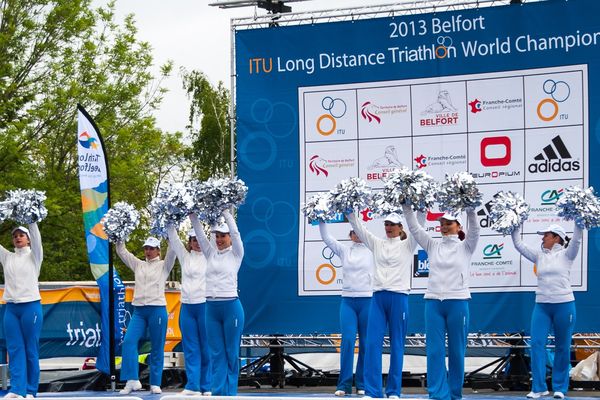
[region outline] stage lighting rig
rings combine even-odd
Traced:
[[[222,0],[208,4],[211,6],[216,6],[223,9],[232,8],[254,6],[265,9],[273,14],[291,12],[291,6],[285,5],[288,3],[303,1],[308,1],[306,0]]]

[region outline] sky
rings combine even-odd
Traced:
[[[253,7],[229,9],[222,9],[207,5],[217,0],[116,0],[116,19],[121,22],[127,14],[134,14],[138,33],[138,38],[149,43],[152,47],[157,72],[159,66],[170,60],[174,63],[173,75],[163,85],[169,89],[159,111],[155,113],[158,126],[163,130],[172,132],[177,131],[185,132],[187,122],[189,102],[181,84],[180,68],[203,71],[213,84],[223,80],[226,87],[230,88],[230,65],[231,61],[230,20],[234,18],[249,17],[266,14],[265,10]],[[372,0],[310,0],[289,4],[295,12],[398,3],[400,1]],[[99,0],[95,2],[99,4],[107,2]]]

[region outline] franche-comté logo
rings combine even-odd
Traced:
[[[549,215],[554,215],[556,210],[556,204],[564,192],[563,188],[555,189],[557,188],[551,188],[543,191],[540,195],[540,202],[538,206],[530,206],[530,212],[535,213],[542,213],[546,213]]]
[[[528,165],[528,171],[533,174],[538,173],[560,172],[577,171],[580,169],[580,161],[573,159],[571,154],[559,134],[552,139],[550,143],[545,146],[539,154],[534,157],[534,162]]]
[[[523,99],[521,98],[490,99],[485,99],[481,100],[478,98],[476,98],[468,103],[470,108],[470,112],[474,114],[484,111],[503,110],[509,110],[515,108],[523,108]]]

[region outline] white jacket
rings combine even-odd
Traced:
[[[197,304],[206,302],[206,278],[207,260],[202,252],[192,250],[188,251],[180,240],[174,227],[170,227],[168,230],[169,247],[171,247],[179,260],[182,269],[181,284],[181,303],[190,304]]]
[[[232,244],[233,245],[223,250],[218,250],[215,243],[209,241],[204,232],[201,224],[196,215],[190,215],[190,219],[196,233],[199,244],[207,260],[206,283],[206,296],[209,301],[212,298],[233,298],[238,297],[237,275],[241,265],[244,254],[244,249],[238,228],[233,217],[227,210],[222,213],[229,228]]]
[[[375,269],[373,283],[373,291],[388,291],[407,294],[410,292],[411,271],[416,243],[409,233],[407,239],[403,240],[399,237],[382,239],[374,235],[370,232],[359,222],[354,213],[348,214],[348,219],[356,233],[361,240],[373,253]]]
[[[364,243],[360,243],[342,244],[329,234],[326,223],[320,221],[319,226],[320,233],[325,244],[342,260],[343,276],[342,297],[372,297],[372,283],[374,267],[372,252],[368,249]]]
[[[562,246],[556,243],[550,251],[541,247],[536,250],[532,249],[521,241],[521,229],[515,229],[512,234],[512,238],[516,249],[526,258],[530,261],[536,264],[537,268],[538,285],[536,291],[536,303],[561,303],[574,301],[574,297],[571,285],[570,274],[571,268],[574,260],[577,256],[582,238],[582,230],[575,225],[572,239],[566,249]]]
[[[169,247],[163,261],[159,257],[149,260],[141,260],[128,251],[124,243],[116,243],[116,252],[125,265],[133,271],[135,276],[135,287],[132,305],[137,306],[159,306],[166,305],[166,300],[164,295],[166,282],[175,262],[175,254]]]
[[[403,206],[403,211],[410,231],[418,243],[427,253],[429,261],[429,274],[427,288],[424,298],[441,300],[452,299],[467,299],[471,298],[469,287],[469,268],[472,255],[476,248],[479,238],[480,230],[475,211],[471,210],[467,212],[468,231],[465,231],[466,237],[464,241],[459,240],[458,235],[444,236],[440,239],[433,238],[417,223],[414,213],[409,206]]]
[[[36,222],[28,225],[29,232],[30,246],[22,248],[16,248],[14,253],[7,250],[0,244],[0,262],[3,267],[5,282],[4,293],[3,297],[4,301],[11,303],[22,303],[40,300],[39,285],[38,280],[41,268],[43,257],[43,252],[41,236]]]

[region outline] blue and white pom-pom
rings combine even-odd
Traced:
[[[167,237],[167,229],[171,226],[178,227],[183,222],[190,212],[193,205],[193,200],[188,191],[180,186],[176,185],[168,188],[160,188],[156,197],[150,202],[150,212],[152,219],[150,232],[154,235],[162,237]]]
[[[389,208],[400,210],[402,204],[407,204],[412,206],[414,210],[425,211],[433,206],[438,188],[438,185],[432,177],[424,171],[420,170],[414,171],[402,166],[402,168],[392,171],[385,180],[385,184],[380,199],[382,204],[387,204]],[[378,214],[384,210],[376,210]]]
[[[446,174],[446,179],[440,186],[437,198],[440,210],[453,214],[457,214],[465,210],[473,209],[481,205],[482,201],[482,195],[478,188],[472,175],[467,172],[457,172],[450,176]]]
[[[348,214],[365,208],[370,206],[372,189],[366,185],[365,181],[357,177],[353,177],[342,181],[331,191],[332,211],[344,214]]]
[[[563,194],[556,204],[558,215],[566,220],[573,220],[580,229],[589,229],[600,226],[600,199],[595,195],[593,187],[585,189],[575,186],[564,189]]]
[[[12,204],[12,211],[7,217],[23,225],[39,222],[46,218],[48,211],[44,204],[46,197],[45,192],[34,190],[26,190],[18,189],[8,191],[6,201],[8,204]],[[5,210],[5,216],[7,213]]]
[[[392,213],[402,214],[402,210],[401,206],[395,205],[390,204],[386,199],[385,193],[382,191],[378,191],[373,194],[371,201],[371,208],[373,211],[373,213],[381,217],[384,217]]]
[[[530,208],[521,195],[521,194],[510,191],[506,192],[502,191],[496,194],[490,204],[490,220],[492,221],[490,228],[505,235],[511,234],[516,229],[528,218],[529,214]]]
[[[313,195],[305,204],[301,205],[301,210],[310,222],[317,221],[325,222],[334,219],[336,215],[335,211],[333,211],[332,202],[332,197],[331,192],[324,192]]]
[[[4,201],[0,202],[0,223],[10,218],[11,217],[14,206],[11,202],[7,201]]]
[[[104,216],[102,220],[102,224],[109,241],[115,243],[128,241],[129,237],[139,224],[140,220],[139,212],[131,205],[125,202],[117,202]]]

